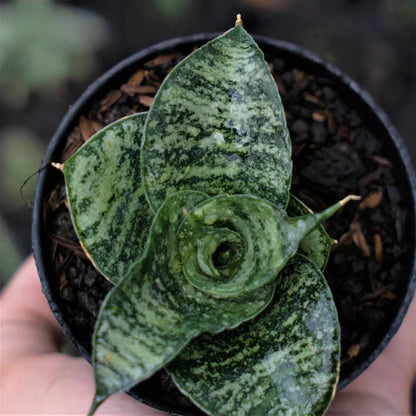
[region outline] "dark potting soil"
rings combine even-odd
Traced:
[[[406,212],[402,207],[401,194],[393,163],[382,144],[363,122],[360,117],[334,89],[331,80],[306,73],[279,59],[266,56],[283,100],[292,141],[294,165],[292,191],[313,210],[321,210],[351,193],[363,196],[361,203],[350,203],[324,224],[330,235],[339,241],[334,245],[325,274],[334,296],[340,319],[342,348],[341,379],[347,376],[355,366],[365,360],[387,331],[397,310],[405,277],[401,263],[408,249],[404,233],[406,222]],[[80,246],[70,219],[62,176],[61,180],[45,202],[44,218],[50,245],[50,259],[55,274],[54,278],[55,295],[73,333],[83,346],[89,351],[95,322],[102,300],[113,286],[95,270]],[[185,50],[171,54],[159,56],[137,68],[130,78],[96,102],[87,110],[69,136],[60,162],[64,161],[94,133],[115,120],[135,112],[147,111],[162,80],[169,72],[191,50]],[[145,392],[148,397],[167,404],[175,404],[175,408],[193,408],[188,399],[181,395],[163,370],[134,389],[139,394]]]

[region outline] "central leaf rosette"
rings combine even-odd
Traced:
[[[185,216],[178,230],[179,250],[183,264],[183,273],[188,282],[203,292],[216,297],[225,297],[236,296],[253,291],[273,280],[286,263],[296,252],[301,239],[318,224],[318,217],[299,218],[290,220],[287,216],[286,212],[268,201],[248,195],[222,195],[206,200]]]
[[[213,296],[222,297],[236,296],[253,290],[274,279],[276,271],[282,263],[282,253],[279,243],[279,230],[278,223],[272,219],[276,208],[266,202],[253,197],[245,196],[220,196],[208,200],[200,205],[185,217],[178,231],[179,247],[183,263],[183,271],[186,279],[200,290]]]

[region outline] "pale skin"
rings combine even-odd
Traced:
[[[4,416],[9,415],[86,415],[94,394],[93,372],[91,367],[84,359],[66,356],[58,351],[64,338],[60,328],[56,322],[42,293],[33,259],[29,258],[19,269],[12,280],[0,296],[0,329],[1,333],[0,354],[0,414]],[[410,399],[412,383],[416,375],[416,302],[414,300],[401,328],[382,354],[368,370],[342,391],[337,394],[327,414],[329,416],[363,416],[378,415],[401,416],[410,415]],[[166,414],[154,410],[121,393],[110,398],[99,409],[96,415],[120,415],[154,416]]]

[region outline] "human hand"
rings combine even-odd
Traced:
[[[86,415],[93,399],[95,390],[92,366],[82,358],[70,357],[59,352],[59,348],[65,338],[50,309],[41,291],[40,283],[33,258],[29,258],[19,269],[0,297],[0,329],[1,333],[0,354],[0,415],[48,414],[59,415]],[[98,410],[96,415],[127,415],[156,416],[165,414],[147,407],[124,393],[120,393],[107,400]]]
[[[2,396],[0,411],[1,415],[22,414],[75,414],[86,415],[95,391],[92,367],[83,359],[71,357],[59,353],[59,346],[63,340],[63,335],[51,312],[42,293],[33,259],[29,258],[20,268],[11,282],[0,297],[0,327],[1,331],[0,358],[0,389]],[[416,301],[414,301],[401,328],[387,348],[372,365],[368,370],[342,391],[337,394],[326,416],[361,416],[380,415],[399,416],[410,415],[410,398],[412,382],[416,373]],[[123,415],[160,416],[164,413],[151,409],[122,393],[113,396],[99,408],[97,415]]]
[[[416,299],[415,297],[399,330],[382,353],[367,370],[344,389],[338,392],[325,416],[411,416],[411,401],[412,387],[416,377]]]

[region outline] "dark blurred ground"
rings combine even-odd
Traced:
[[[416,106],[416,0],[164,0],[103,0],[65,1],[21,0],[20,2],[0,1],[0,253],[0,278],[5,282],[22,257],[30,252],[30,202],[35,182],[34,178],[25,188],[23,201],[17,190],[24,179],[40,165],[42,153],[63,115],[90,82],[121,59],[145,47],[168,38],[203,32],[221,32],[233,26],[236,12],[242,13],[246,29],[251,33],[294,42],[305,47],[329,60],[367,89],[391,118],[408,145],[414,161],[416,160],[416,118],[414,114]]]

